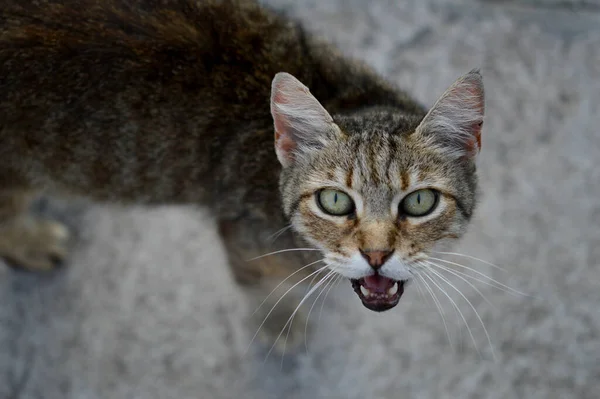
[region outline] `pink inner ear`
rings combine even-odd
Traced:
[[[274,123],[276,132],[275,138],[276,142],[279,140],[280,136],[284,135],[285,137],[285,132],[288,127],[288,124],[284,116],[279,112],[273,112]],[[272,101],[276,104],[286,104],[288,103],[283,95],[279,91],[274,94]]]
[[[282,104],[287,104],[287,100],[286,102],[284,95],[283,97],[280,90],[277,90],[274,95],[272,99],[275,103]]]
[[[277,147],[284,155],[285,153],[286,158],[291,158],[292,152],[296,147],[295,141],[287,134],[282,133],[278,126],[276,121],[275,142]]]
[[[273,117],[274,117],[275,137],[275,144],[281,154],[286,158],[291,159],[291,152],[296,148],[296,144],[288,132],[289,126],[288,122],[284,115],[279,112],[274,112]],[[274,104],[287,104],[288,102],[285,96],[282,95],[281,92],[276,92],[273,98]]]
[[[483,90],[479,87],[475,85],[466,85],[462,89],[465,93],[466,98],[470,98],[470,105],[479,112],[483,115],[484,111],[484,101]]]
[[[464,106],[471,108],[483,116],[485,107],[483,90],[479,85],[469,84],[465,84],[459,86],[454,89],[452,95],[464,100]],[[483,122],[481,121],[469,126],[473,139],[466,143],[466,149],[468,153],[480,152],[482,144],[481,135]]]
[[[473,139],[466,143],[466,149],[468,153],[479,152],[481,149],[482,142],[481,139],[481,131],[483,123],[484,122],[480,122],[473,127],[472,131]]]
[[[485,107],[484,102],[484,96],[481,87],[475,86],[468,86],[464,89],[468,92],[470,98],[472,99],[472,104],[473,108],[477,110],[483,116]],[[469,150],[470,151],[475,150],[475,145],[477,146],[476,149],[478,153],[481,149],[482,143],[481,139],[481,135],[483,120],[472,127],[472,132],[474,139]]]

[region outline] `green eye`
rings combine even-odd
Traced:
[[[433,211],[437,204],[438,194],[434,190],[428,189],[421,189],[423,190],[418,190],[406,196],[401,203],[401,210],[406,214],[413,217],[424,216]]]
[[[320,206],[323,211],[328,214],[338,216],[348,215],[354,211],[354,204],[351,198],[345,193],[337,190],[329,189],[325,189],[317,192],[317,199]]]

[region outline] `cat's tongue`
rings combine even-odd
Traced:
[[[379,312],[393,308],[398,302],[404,291],[404,285],[405,281],[398,281],[376,274],[356,280],[352,280],[352,285],[355,291],[361,300],[364,306],[371,310]]]
[[[379,275],[375,275],[371,276],[363,277],[362,285],[372,293],[381,294],[387,294],[388,290],[393,287],[397,283],[393,280]]]

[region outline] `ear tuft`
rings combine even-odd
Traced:
[[[481,150],[481,133],[484,115],[484,90],[482,77],[479,70],[475,69],[461,77],[440,97],[417,128],[416,133],[426,138],[431,144],[450,156],[457,157],[474,157]]]
[[[292,75],[281,71],[273,78],[271,93],[271,113],[273,118],[275,131],[275,148],[280,163],[285,167],[289,166],[297,156],[322,148],[327,142],[329,135],[338,129],[330,115],[310,92],[308,88]]]

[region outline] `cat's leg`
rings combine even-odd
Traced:
[[[311,261],[301,261],[299,257],[278,255],[266,256],[251,260],[274,250],[261,239],[260,224],[249,221],[220,221],[219,229],[224,242],[231,270],[234,278],[249,300],[250,308],[249,322],[251,335],[269,349],[273,346],[273,351],[280,353],[290,353],[299,348],[306,338],[305,333],[310,331],[307,318],[307,310],[312,303],[308,301],[299,306],[308,285],[314,275],[312,268],[300,269]],[[292,286],[304,279],[295,290],[289,290]],[[293,314],[293,322],[290,321]]]
[[[68,253],[69,229],[58,221],[48,219],[33,213],[30,206],[35,197],[35,193],[25,188],[9,188],[0,184],[0,258],[4,259],[8,265],[16,269],[32,271],[49,271],[62,264]]]

